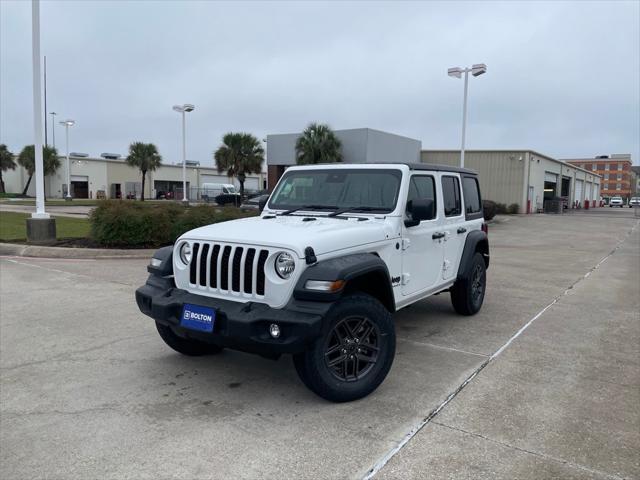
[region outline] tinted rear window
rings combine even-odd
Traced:
[[[477,179],[472,177],[464,177],[462,183],[463,181],[463,189],[465,208],[466,213],[476,213],[481,211],[481,206],[479,189]]]

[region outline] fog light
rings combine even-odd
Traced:
[[[162,259],[152,258],[150,264],[151,266],[156,267],[160,267],[162,264]]]
[[[280,334],[280,327],[276,324],[271,324],[269,328],[269,332],[272,338],[279,338]]]

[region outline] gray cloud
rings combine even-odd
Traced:
[[[425,148],[458,148],[460,134],[462,82],[446,76],[447,67],[485,61],[489,73],[470,81],[468,148],[532,148],[557,157],[588,156],[604,153],[632,153],[636,164],[640,156],[640,8],[638,2],[328,2],[80,2],[46,1],[41,3],[42,51],[48,62],[48,108],[78,121],[72,132],[72,149],[97,154],[105,151],[125,153],[131,140],[155,142],[168,163],[179,160],[179,116],[170,109],[174,103],[193,102],[197,109],[188,116],[188,157],[208,164],[225,131],[247,130],[262,138],[267,134],[299,131],[312,120],[327,122],[335,128],[371,127],[421,139]],[[0,1],[0,140],[15,150],[32,141],[30,2]],[[57,128],[57,145],[61,147],[62,129]]]

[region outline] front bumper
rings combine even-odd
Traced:
[[[286,353],[298,353],[307,349],[308,345],[320,336],[324,317],[331,303],[292,301],[282,309],[274,309],[265,304],[250,302],[244,303],[196,295],[184,290],[176,288],[172,278],[162,277],[151,274],[145,284],[136,290],[135,296],[139,309],[159,323],[170,327],[179,336],[202,341],[224,347],[268,356]],[[179,326],[183,308],[186,303],[210,307],[216,309],[216,316],[213,333],[208,333],[195,331]],[[280,336],[276,339],[269,335],[269,326],[274,323],[280,327]]]

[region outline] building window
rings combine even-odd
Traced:
[[[605,164],[598,164],[598,170],[605,170]]]
[[[609,179],[609,174],[607,173],[604,174],[604,179],[607,180]]]
[[[618,165],[616,164],[611,164],[609,169],[614,171],[618,170]]]
[[[622,184],[618,183],[616,185],[616,190],[621,190],[621,185]]]
[[[622,174],[617,174],[617,180],[620,181],[622,180]]]
[[[605,165],[604,171],[605,170],[607,171],[610,170],[610,166],[608,163],[606,164]]]
[[[623,168],[623,164],[621,163],[618,164],[618,169],[621,170],[625,169]]]

